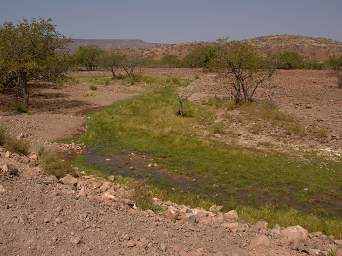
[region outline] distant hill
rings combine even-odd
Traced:
[[[270,36],[259,37],[245,40],[242,41],[248,41],[263,52],[270,53],[275,53],[285,51],[294,51],[303,55],[307,58],[315,59],[323,62],[333,55],[342,55],[342,43],[330,39],[291,35],[274,35]],[[182,43],[170,45],[163,45],[157,48],[146,49],[142,52],[144,56],[156,59],[169,54],[184,57],[195,47],[214,44],[214,42],[193,42],[189,43]]]
[[[275,53],[285,51],[294,51],[304,55],[307,58],[311,58],[323,62],[333,55],[342,55],[342,43],[330,39],[322,38],[293,35],[272,35],[270,36],[266,36],[243,40],[249,42],[262,51],[269,53]],[[93,45],[105,50],[115,50],[127,55],[138,55],[148,58],[159,59],[163,56],[168,55],[175,55],[181,58],[185,56],[195,47],[214,44],[216,42],[195,42],[171,44],[149,43],[141,40],[127,39],[75,39],[69,45],[70,50],[74,51],[79,47]]]
[[[147,49],[152,48],[159,47],[163,44],[146,42],[145,41],[136,39],[72,39],[72,43],[69,43],[68,48],[72,52],[76,51],[80,46],[95,46],[99,48],[104,50],[123,49],[128,49],[126,48],[135,49]]]

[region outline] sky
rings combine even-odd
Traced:
[[[211,41],[219,38],[242,39],[274,34],[289,34],[325,37],[342,41],[342,0],[119,0],[0,0],[0,23],[7,21],[16,21],[23,18],[52,18],[57,27],[58,31],[71,38],[128,39],[140,39],[151,42],[170,43],[196,41]]]

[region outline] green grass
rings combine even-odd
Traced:
[[[150,182],[153,192],[165,199],[171,199],[177,202],[197,206],[209,207],[212,203],[223,205],[225,210],[237,208],[245,219],[255,220],[261,217],[272,223],[278,223],[284,226],[294,224],[303,225],[311,231],[322,230],[329,234],[341,237],[341,224],[340,211],[337,206],[342,199],[342,166],[340,162],[327,161],[317,158],[304,159],[293,156],[275,153],[270,153],[233,146],[230,147],[209,141],[202,140],[195,136],[195,131],[199,125],[211,127],[213,119],[209,106],[191,104],[186,101],[185,108],[191,117],[184,118],[176,115],[178,106],[176,89],[187,84],[187,81],[157,78],[144,78],[146,83],[155,85],[152,90],[142,96],[116,103],[107,109],[91,115],[87,125],[88,129],[81,139],[90,148],[98,148],[99,144],[101,148],[97,154],[116,154],[124,150],[141,152],[147,154],[176,177],[187,177],[191,179],[195,178],[197,182],[190,184],[190,189],[176,188],[171,191],[165,181],[156,183]],[[213,127],[217,131],[221,131],[221,127]],[[282,122],[284,117],[279,117]],[[273,206],[271,211],[269,205]]]
[[[153,200],[153,195],[152,193],[146,185],[140,182],[135,182],[137,183],[133,183],[132,187],[134,191],[132,198],[138,207],[144,210],[151,210],[155,212],[159,212],[162,208],[160,206],[155,204]]]

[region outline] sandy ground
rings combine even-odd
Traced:
[[[82,131],[84,123],[84,114],[86,113],[111,104],[115,101],[122,100],[136,94],[139,90],[133,87],[126,88],[116,83],[106,86],[99,86],[95,92],[90,91],[87,85],[80,84],[67,86],[60,89],[48,88],[32,88],[31,95],[31,101],[30,114],[23,114],[19,115],[12,112],[0,112],[0,123],[6,126],[10,132],[16,135],[23,134],[25,138],[42,143],[46,141],[53,141],[59,139],[68,138]]]

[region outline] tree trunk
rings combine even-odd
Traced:
[[[179,96],[178,95],[179,105],[179,109],[177,113],[177,115],[182,116],[184,116],[185,113],[184,112],[183,99]]]
[[[18,83],[20,94],[21,97],[23,101],[23,105],[27,108],[29,107],[29,91],[27,83],[27,73],[25,72],[20,72],[18,78]]]
[[[116,78],[115,68],[113,66],[111,69],[112,75],[112,79],[115,80]]]

